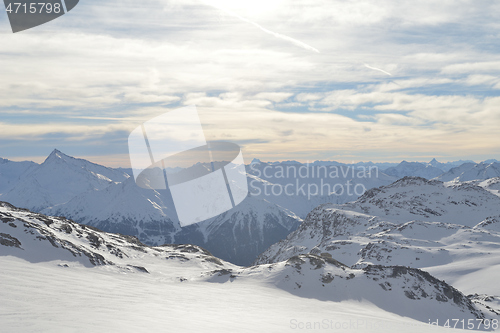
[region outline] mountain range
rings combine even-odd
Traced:
[[[280,163],[266,163],[255,160],[247,168],[250,195],[242,204],[219,216],[185,228],[180,228],[170,191],[141,188],[136,185],[129,169],[113,169],[66,155],[55,149],[41,165],[30,162],[15,162],[4,160],[0,164],[1,194],[0,199],[21,207],[51,215],[63,216],[106,231],[135,236],[148,245],[161,245],[167,243],[186,243],[202,246],[223,259],[242,265],[249,265],[261,253],[296,229],[311,210],[320,205],[328,203],[343,204],[355,200],[362,195],[394,183],[400,175],[415,172],[419,174],[439,168],[443,170],[441,177],[459,182],[460,177],[468,179],[464,173],[479,175],[480,179],[488,179],[498,171],[497,162],[473,164],[463,164],[460,174],[454,169],[444,172],[447,167],[453,167],[454,163],[439,163],[434,159],[429,163],[405,162],[381,172],[376,164],[366,163],[349,165],[335,162],[318,162],[304,164],[292,161]],[[434,209],[423,204],[424,209]],[[424,174],[428,178],[436,174]],[[407,208],[402,206],[399,210],[403,211]],[[413,211],[420,209],[415,206]]]

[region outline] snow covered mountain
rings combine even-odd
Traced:
[[[415,176],[424,178],[429,179],[434,178],[444,173],[443,169],[439,168],[433,165],[440,165],[435,159],[429,164],[425,165],[427,164],[416,162],[412,162],[402,161],[399,165],[384,170],[383,172],[388,175],[397,178],[402,178],[408,176]]]
[[[431,267],[454,264],[455,273],[459,274],[472,261],[482,260],[482,268],[494,263],[500,266],[500,216],[489,217],[472,227],[462,225],[438,222],[411,221],[400,224],[385,221],[379,217],[335,208],[324,205],[311,212],[301,226],[284,240],[272,246],[260,256],[256,263],[270,263],[284,260],[295,255],[309,253],[317,254],[328,253],[349,266],[364,267],[368,265],[404,265],[426,269]]]
[[[495,281],[500,271],[500,197],[484,188],[470,182],[448,186],[442,182],[408,177],[400,180],[391,185],[371,190],[354,202],[342,205],[325,204],[312,211],[297,230],[292,233],[284,240],[273,245],[258,257],[254,264],[268,264],[282,261],[294,256],[308,253],[325,256],[330,256],[354,268],[362,268],[372,265],[403,265],[426,270],[438,278],[446,280],[463,292],[471,293],[478,292],[490,295],[500,295],[500,289]],[[483,182],[484,187],[498,185],[498,179]]]
[[[493,162],[489,163],[485,162],[475,164],[473,163],[467,163],[460,166],[452,169],[440,176],[435,178],[438,180],[445,181],[459,181],[461,182],[475,180],[484,180],[496,177],[500,177],[500,162]]]
[[[451,181],[457,178],[465,172],[470,170],[473,169],[476,164],[477,163],[470,162],[469,163],[465,163],[459,166],[453,168],[439,176],[435,178],[436,180],[445,181],[443,182]]]
[[[472,227],[488,217],[500,214],[500,197],[479,186],[469,183],[446,183],[436,180],[428,180],[417,177],[405,177],[389,185],[369,190],[355,202],[334,206],[338,208],[362,213],[380,217],[388,221],[396,223],[402,223],[414,220],[419,220],[432,222],[436,221],[463,225]]]
[[[407,332],[419,332],[429,328],[428,321],[438,321],[442,327],[448,318],[491,322],[497,318],[494,312],[486,307],[493,303],[494,297],[476,294],[468,297],[450,285],[421,270],[400,266],[367,265],[363,267],[349,267],[327,255],[320,256],[312,254],[295,256],[281,262],[244,268],[222,261],[202,248],[191,245],[167,245],[156,247],[146,246],[133,237],[107,233],[66,219],[36,214],[0,201],[0,278],[2,282],[0,297],[9,310],[8,314],[0,313],[3,328],[9,331],[28,331],[35,327],[40,330],[97,328],[96,323],[102,327],[117,329],[122,326],[128,330],[140,327],[149,330],[167,325],[177,331],[192,331],[210,323],[215,326],[205,327],[204,331],[220,330],[221,324],[227,329],[245,330],[258,316],[258,331],[269,331],[285,320],[285,326],[277,331],[292,330],[308,321],[315,322],[318,315],[331,321],[333,330],[335,321],[346,320],[370,331],[397,332],[402,325],[409,325]],[[373,321],[382,328],[372,328]],[[197,315],[186,318],[185,313]],[[29,297],[29,302],[21,301]]]
[[[111,267],[114,271],[149,272],[144,266],[149,264],[153,267],[160,265],[163,260],[178,262],[189,261],[202,270],[236,267],[231,264],[214,257],[207,251],[195,245],[166,245],[154,247],[150,247],[143,244],[135,237],[109,233],[59,217],[52,217],[17,208],[5,202],[0,202],[0,256],[14,256],[32,263],[48,261],[58,261],[63,266],[78,264],[87,267],[106,265]]]
[[[152,245],[159,245],[167,243],[174,243],[173,235],[180,227],[176,219],[176,214],[172,202],[168,198],[164,190],[145,189],[136,185],[135,180],[131,177],[120,183],[113,183],[103,189],[95,189],[79,194],[66,203],[41,210],[45,214],[68,217],[80,223],[92,226],[108,232],[137,236],[142,242]]]
[[[15,205],[30,209],[35,211],[39,211],[45,208],[64,203],[79,194],[95,189],[104,189],[112,183],[124,181],[130,175],[80,159],[74,158],[66,155],[55,149],[40,166],[30,168],[29,172],[25,173],[16,185],[8,192],[2,195],[2,200],[7,201]]]
[[[233,263],[244,266],[250,265],[257,256],[273,244],[283,239],[301,224],[302,220],[292,212],[269,202],[249,196],[238,206],[218,216],[190,227],[203,235],[204,240],[202,245],[215,255]],[[196,232],[183,228],[175,237],[176,242],[188,243]]]

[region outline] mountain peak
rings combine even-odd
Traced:
[[[60,159],[65,160],[71,157],[63,153],[57,149],[54,149],[51,153],[46,159],[44,163],[48,161]]]

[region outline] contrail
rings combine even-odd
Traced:
[[[370,66],[369,65],[365,63],[364,66],[370,69],[379,71],[384,73],[390,76],[392,76],[392,74],[388,72],[378,68]]]
[[[274,37],[282,39],[290,42],[294,44],[307,50],[313,51],[314,52],[319,53],[321,52],[317,49],[307,44],[295,39],[288,36],[271,31],[265,28],[258,24],[240,16],[234,13],[230,13],[228,10],[228,13],[244,21],[253,25],[261,30],[266,33],[273,35]]]
[[[258,28],[264,32],[274,36],[275,37],[292,43],[307,50],[319,53],[321,52],[319,50],[307,44],[295,39],[288,36],[271,31],[254,22],[247,19],[225,8],[212,4],[207,1],[202,1],[207,4],[218,9],[222,10],[228,14],[237,18],[245,22],[253,25]]]

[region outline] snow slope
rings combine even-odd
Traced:
[[[444,322],[448,318],[456,318],[473,319],[482,318],[485,314],[477,310],[473,302],[457,290],[443,282],[433,277],[428,273],[417,269],[399,266],[368,265],[361,269],[353,269],[328,256],[320,256],[312,254],[306,254],[292,257],[288,260],[268,265],[256,266],[244,269],[228,270],[222,270],[212,275],[211,281],[222,283],[237,283],[241,280],[250,279],[259,279],[302,297],[312,297],[326,301],[365,300],[386,311],[425,322],[431,318]],[[496,318],[496,314],[486,313],[490,317]]]
[[[258,332],[336,331],[369,333],[378,332],[384,333],[463,332],[456,330],[428,325],[427,321],[422,322],[385,311],[365,300],[350,300],[338,302],[324,301],[313,298],[301,297],[257,280],[248,280],[241,283],[209,283],[191,280],[182,282],[171,277],[174,273],[188,268],[187,263],[174,270],[172,266],[147,274],[132,271],[119,273],[111,272],[104,267],[87,268],[67,263],[69,267],[61,267],[55,262],[30,263],[13,256],[0,256],[0,280],[2,284],[0,295],[3,305],[0,309],[0,319],[3,331],[16,333],[35,332],[177,332],[182,333],[201,332],[214,333],[224,331],[249,333]]]

